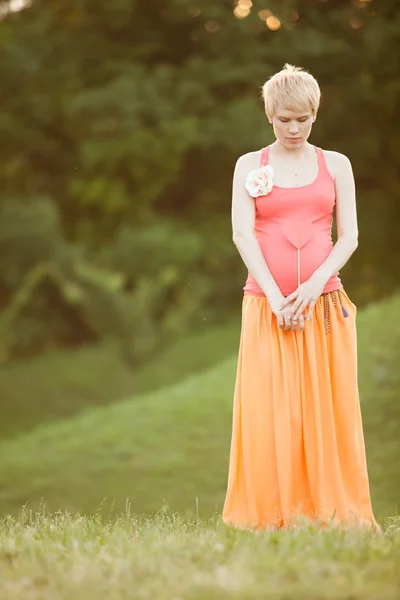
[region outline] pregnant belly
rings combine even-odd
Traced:
[[[264,235],[258,240],[264,257],[273,277],[284,295],[286,296],[293,292],[300,284],[306,281],[325,260],[331,251],[333,245],[331,239],[325,237],[311,236],[301,247],[301,239],[297,247],[284,235],[279,234],[275,235]]]

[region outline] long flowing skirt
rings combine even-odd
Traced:
[[[343,289],[321,295],[317,300],[311,320],[307,322],[303,331],[286,331],[280,328],[265,296],[243,295],[242,322],[234,396],[232,431],[226,496],[222,516],[224,524],[244,529],[284,528],[294,524],[299,515],[323,524],[366,525],[377,531],[382,532],[374,517],[371,504],[357,377],[357,358],[356,307]]]

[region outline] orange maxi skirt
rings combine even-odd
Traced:
[[[242,323],[233,406],[233,418],[227,491],[222,515],[223,523],[242,529],[278,529],[293,525],[298,515],[326,525],[366,526],[381,532],[372,512],[357,377],[357,359],[356,308],[343,288],[320,295],[316,303],[311,320],[307,322],[303,331],[281,330],[266,297],[244,294],[242,306]]]

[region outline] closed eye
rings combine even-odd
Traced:
[[[307,121],[309,117],[308,116],[304,116],[297,119],[299,122],[303,122]],[[286,123],[290,120],[289,119],[280,117],[280,121]]]

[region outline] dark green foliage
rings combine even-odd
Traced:
[[[234,18],[233,3],[205,0],[198,6],[189,0],[52,2],[41,0],[0,20],[0,72],[1,76],[0,155],[0,296],[1,359],[38,353],[54,345],[77,345],[112,335],[119,338],[130,363],[150,357],[161,343],[206,319],[215,322],[223,320],[227,311],[238,307],[246,270],[231,240],[230,211],[232,173],[237,156],[273,141],[260,99],[260,85],[287,61],[305,67],[317,77],[323,90],[321,108],[312,137],[313,144],[343,152],[351,159],[357,180],[360,246],[344,272],[344,283],[358,306],[393,291],[400,265],[398,248],[400,131],[396,112],[400,99],[400,15],[393,0],[387,2],[346,0],[269,2],[268,7],[283,24],[278,31],[270,31],[257,14],[266,5],[255,1],[250,15],[242,20]]]

